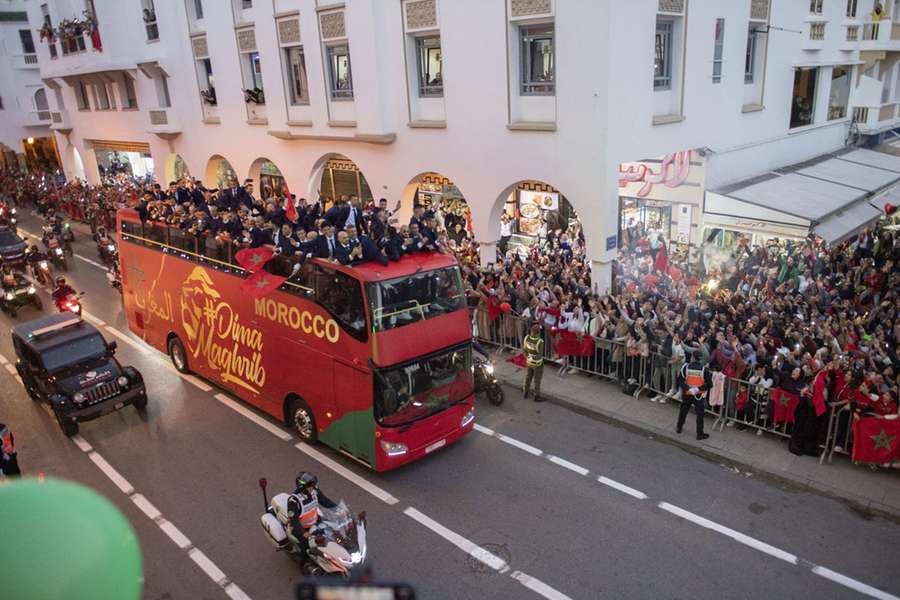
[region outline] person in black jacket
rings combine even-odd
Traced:
[[[693,404],[696,414],[696,440],[708,439],[709,435],[704,433],[704,423],[705,401],[708,392],[712,387],[712,376],[708,369],[700,362],[696,352],[690,350],[690,361],[684,364],[678,376],[678,386],[682,393],[682,397],[676,429],[677,433],[681,433],[688,413]]]
[[[403,253],[402,247],[403,245],[403,240],[393,226],[388,226],[385,232],[377,243],[379,248],[390,261],[399,261]]]

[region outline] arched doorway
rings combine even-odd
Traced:
[[[167,158],[164,171],[165,177],[165,183],[176,182],[183,180],[191,179],[191,173],[185,160],[178,154],[172,153]]]
[[[239,186],[243,183],[238,179],[236,172],[228,161],[220,155],[214,155],[208,160],[204,175],[204,184],[208,187],[222,189],[235,186]]]
[[[581,223],[575,209],[567,198],[558,190],[545,182],[533,180],[524,180],[510,186],[500,194],[490,215],[489,231],[501,234],[497,249],[504,252],[532,246],[537,243],[543,247],[548,244],[553,245],[564,237],[569,240],[583,238]]]
[[[49,111],[49,107],[46,92],[44,88],[40,88],[35,91],[34,96],[34,101],[35,109],[39,112],[46,113]],[[49,120],[49,113],[47,117]]]
[[[328,208],[334,201],[343,197],[349,198],[354,196],[359,198],[362,206],[373,201],[373,194],[362,172],[352,160],[343,155],[333,153],[322,157],[315,163],[310,180],[310,186],[317,186],[309,192],[315,197],[321,196],[325,201],[324,208]]]
[[[472,231],[471,211],[461,191],[448,177],[436,172],[425,172],[412,179],[403,192],[397,216],[399,223],[407,223],[415,206],[422,206],[427,210],[433,211],[440,227],[446,229],[450,238],[458,244],[464,238],[471,237]],[[393,212],[395,207],[389,207]]]
[[[273,196],[284,199],[285,179],[281,171],[273,162],[266,158],[260,157],[255,160],[251,165],[248,177],[256,183],[261,198],[264,202]]]

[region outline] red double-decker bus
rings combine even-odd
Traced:
[[[244,294],[239,286],[249,274],[234,262],[230,244],[150,221],[142,222],[134,210],[122,209],[117,218],[124,305],[130,330],[156,349],[168,353],[178,370],[195,372],[295,428],[303,441],[320,441],[379,471],[392,469],[459,440],[474,427],[474,407],[470,325],[458,263],[448,255],[432,252],[415,253],[385,267],[375,262],[344,266],[322,259],[307,259],[298,270],[294,259],[275,255],[263,269],[289,279],[273,292],[257,299]]]

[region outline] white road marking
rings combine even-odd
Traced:
[[[356,474],[340,464],[316,450],[309,445],[301,442],[295,445],[297,449],[334,471],[349,481],[355,484],[387,504],[392,505],[398,503],[398,499],[386,491]]]
[[[4,366],[7,371],[12,375],[16,375],[17,373],[16,369],[12,364],[6,363]]]
[[[571,598],[537,579],[520,571],[514,571],[510,576],[518,581],[524,586],[549,600],[572,600]]]
[[[174,525],[170,522],[164,519],[159,519],[157,523],[159,527],[180,549],[188,549],[192,544],[188,538]]]
[[[9,361],[2,355],[0,355],[0,364],[4,364],[2,365],[8,364]]]
[[[731,538],[738,542],[769,555],[794,565],[798,565],[798,557],[761,541],[734,530],[678,507],[665,502],[661,502],[657,505],[664,510],[700,526],[711,530]]]
[[[105,271],[108,270],[106,266],[95,261],[91,259],[85,257],[78,254],[74,254],[75,257],[96,267]]]
[[[79,434],[77,434],[71,438],[77,447],[83,452],[88,453],[92,451],[93,449],[90,443],[89,443]]]
[[[216,583],[220,585],[226,578],[225,574],[200,550],[196,548],[192,548],[188,553],[191,559]]]
[[[495,435],[495,431],[489,428],[480,425],[479,423],[474,424],[474,429],[479,432],[489,436]]]
[[[106,326],[105,330],[117,337],[138,351],[144,354],[150,354],[150,349],[147,347],[136,341],[127,335],[110,326]]]
[[[284,441],[290,441],[293,439],[291,435],[279,427],[235,400],[223,393],[217,393],[214,397],[220,402],[253,422],[274,435]]]
[[[17,374],[13,376],[15,377],[14,378],[19,384],[23,384],[21,377]]]
[[[227,595],[233,600],[250,600],[250,597],[245,594],[236,584],[232,582],[227,585],[224,589]]]
[[[833,582],[837,583],[867,596],[881,600],[898,600],[898,597],[851,578],[821,566],[813,566],[812,572]]]
[[[135,505],[149,518],[154,521],[162,516],[160,511],[148,500],[141,494],[136,493],[129,497]]]
[[[409,507],[402,512],[411,518],[445,539],[462,550],[468,555],[497,571],[504,572],[509,568],[505,561],[460,535],[448,529],[439,523],[412,507]]]
[[[645,493],[616,481],[603,476],[598,477],[598,482],[608,486],[621,492],[641,500],[647,499],[648,497]]]
[[[82,315],[84,319],[92,323],[97,326],[101,327],[105,327],[108,325],[104,321],[82,309]]]
[[[210,392],[212,389],[212,387],[203,381],[192,375],[182,375],[182,378],[186,380],[204,392]]]
[[[556,456],[548,455],[548,459],[553,463],[557,465],[577,473],[580,475],[585,476],[589,473],[589,469],[587,469],[576,464]]]
[[[542,456],[543,451],[535,447],[515,439],[496,432],[495,437],[504,442],[531,454],[537,456]]]
[[[99,454],[95,451],[91,451],[87,455],[113,483],[124,493],[129,496],[134,492],[134,487]]]

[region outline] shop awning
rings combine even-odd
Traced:
[[[795,227],[805,222],[809,230],[832,244],[841,241],[851,236],[877,219],[881,212],[874,200],[877,196],[897,187],[900,182],[900,157],[867,149],[857,149],[823,156],[808,162],[776,171],[760,177],[726,186],[707,193],[705,212],[711,222],[728,222],[736,219],[760,221],[754,227],[755,231],[767,232],[767,223],[772,223],[770,235],[778,235],[775,231],[788,224]]]

